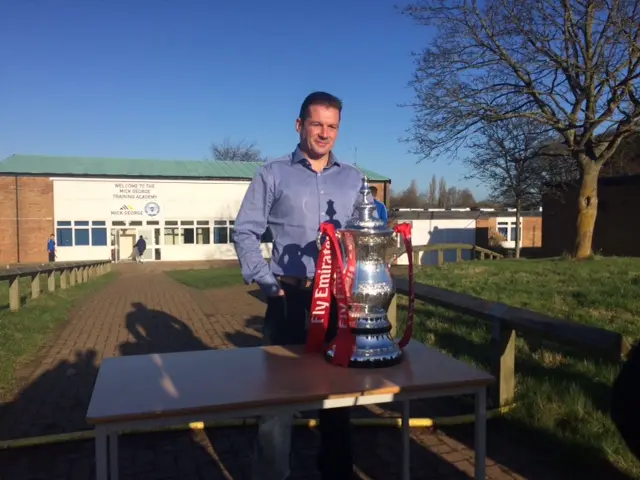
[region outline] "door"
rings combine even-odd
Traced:
[[[119,236],[118,240],[118,244],[119,256],[120,261],[127,260],[134,260],[132,255],[134,246],[136,242],[136,233],[135,229],[122,229]]]

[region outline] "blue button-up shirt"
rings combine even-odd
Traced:
[[[255,281],[266,295],[276,295],[280,288],[275,276],[280,275],[294,276],[300,278],[313,278],[318,255],[316,240],[321,222],[329,221],[340,229],[352,215],[363,177],[361,172],[355,167],[338,161],[332,153],[327,166],[322,172],[316,173],[298,147],[294,152],[283,158],[269,162],[259,169],[249,186],[234,224],[233,241],[240,264],[244,281],[249,284]],[[273,250],[270,264],[265,260],[260,249],[260,239],[268,226],[273,237]]]

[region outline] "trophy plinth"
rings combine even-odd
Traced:
[[[378,218],[376,205],[370,193],[368,181],[365,176],[361,187],[353,216],[345,226],[336,231],[342,245],[343,257],[345,266],[350,262],[355,265],[352,283],[348,286],[348,311],[352,334],[355,336],[355,349],[349,363],[349,367],[360,368],[378,368],[391,366],[402,362],[402,351],[391,335],[392,326],[386,313],[395,293],[394,284],[386,258],[386,250],[395,239],[395,232]],[[326,352],[326,358],[331,361],[335,352],[333,347]]]

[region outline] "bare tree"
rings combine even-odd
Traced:
[[[256,147],[256,143],[243,140],[236,143],[231,142],[228,138],[225,138],[221,144],[212,144],[211,148],[213,159],[217,161],[250,162],[263,162],[267,160]]]
[[[520,258],[521,242],[521,212],[524,206],[539,205],[544,186],[547,182],[549,172],[546,162],[547,157],[541,156],[540,151],[550,143],[546,130],[541,130],[540,124],[528,119],[514,118],[489,124],[480,129],[479,137],[471,146],[471,155],[464,161],[469,170],[468,178],[477,178],[490,189],[492,200],[513,205],[516,210],[516,220],[515,257]]]
[[[432,207],[436,206],[437,202],[437,179],[435,174],[433,174],[432,178],[427,191],[426,200],[427,206]]]
[[[401,12],[422,25],[435,27],[437,31],[429,45],[418,56],[416,71],[411,83],[415,92],[415,118],[407,140],[415,143],[415,152],[426,158],[454,154],[487,123],[514,118],[528,118],[556,132],[566,150],[566,156],[580,171],[580,187],[574,257],[585,258],[591,254],[593,231],[596,219],[598,177],[603,164],[613,155],[621,141],[632,134],[640,122],[640,96],[638,92],[640,73],[640,0],[485,0],[417,0],[415,4],[402,7]]]

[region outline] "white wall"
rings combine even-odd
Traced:
[[[412,226],[412,244],[416,246],[421,245],[430,245],[446,243],[462,243],[475,245],[476,223],[475,219],[446,219],[426,220],[418,219],[408,221]],[[433,265],[437,264],[437,252],[426,252],[420,256],[420,265]],[[444,261],[449,262],[456,261],[456,250],[446,250],[444,253]],[[405,253],[397,259],[397,264],[408,265],[408,258]],[[470,251],[463,251],[463,259],[468,260],[472,259]],[[401,245],[399,238],[397,246]]]
[[[161,234],[160,244],[162,260],[191,260],[236,259],[233,244],[183,245],[164,245],[164,220],[208,220],[212,226],[214,220],[234,220],[249,184],[249,181],[188,181],[100,179],[68,179],[52,178],[54,190],[54,216],[56,221],[105,221],[108,234],[107,243],[111,243],[109,233],[113,222],[137,220],[145,222],[151,220],[160,222]],[[103,246],[88,246],[58,247],[58,260],[63,261],[111,258],[111,245]],[[264,256],[270,256],[269,246],[263,245]],[[159,226],[142,227],[152,229]]]

